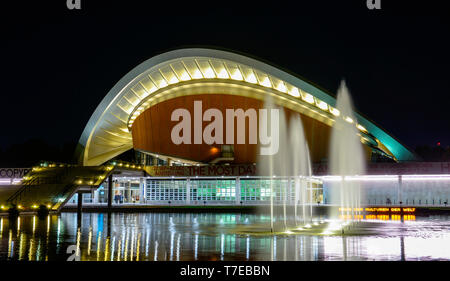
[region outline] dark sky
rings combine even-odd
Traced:
[[[187,46],[214,46],[245,53],[264,60],[307,79],[335,94],[341,78],[346,79],[357,109],[409,147],[425,144],[434,145],[439,141],[445,146],[450,145],[449,54],[450,9],[438,1],[382,1],[382,9],[377,11],[366,9],[366,0],[340,1],[294,1],[290,4],[279,1],[261,1],[251,4],[244,1],[199,2],[195,0],[183,5],[170,1],[82,1],[82,11],[67,10],[65,0],[55,1],[15,1],[11,4],[1,4],[0,85],[1,99],[0,116],[2,123],[0,142],[2,147],[31,138],[39,138],[54,144],[77,141],[90,116],[102,99],[118,80],[134,67],[148,58],[171,49]],[[166,3],[158,6],[153,3]]]

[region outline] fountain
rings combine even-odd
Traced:
[[[276,154],[269,156],[259,156],[261,173],[269,179],[270,201],[270,225],[265,227],[270,229],[270,233],[296,233],[300,232],[331,234],[341,230],[343,226],[358,219],[362,211],[361,206],[361,188],[357,176],[364,174],[365,167],[363,149],[358,130],[355,125],[356,119],[353,113],[353,108],[349,93],[344,81],[342,81],[337,94],[336,107],[340,114],[335,118],[330,141],[329,172],[338,178],[330,188],[331,214],[327,225],[318,226],[313,216],[313,207],[312,170],[308,144],[306,140],[300,114],[285,111],[279,107],[279,149]],[[265,102],[265,108],[278,108],[269,97]]]
[[[358,218],[361,211],[361,191],[360,182],[354,177],[364,174],[365,169],[364,154],[363,148],[358,133],[359,133],[355,125],[356,120],[353,114],[353,108],[349,92],[345,82],[346,81],[342,81],[337,94],[336,107],[340,114],[336,119],[332,131],[330,150],[329,174],[339,177],[338,180],[333,182],[331,189],[331,204],[339,207],[338,209],[334,208],[331,217],[335,219],[339,217],[345,219],[352,221],[356,218]]]
[[[270,191],[270,232],[281,231],[288,232],[290,227],[298,227],[300,221],[304,226],[309,227],[312,221],[312,199],[311,184],[310,180],[311,176],[311,167],[308,146],[305,137],[302,122],[299,114],[297,113],[288,116],[283,109],[279,108],[279,150],[275,155],[269,156],[260,156],[259,162],[262,173],[269,177]],[[268,99],[265,103],[265,108],[274,108],[272,100]]]

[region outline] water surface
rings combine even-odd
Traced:
[[[0,217],[0,260],[67,260],[72,252],[67,253],[68,246],[79,247],[81,260],[97,261],[124,260],[129,261],[226,260],[262,260],[266,261],[301,260],[450,260],[450,221],[448,215],[430,216],[367,216],[352,234],[344,235],[326,235],[319,233],[275,234],[250,234],[241,230],[256,225],[266,225],[270,219],[264,215],[229,213],[111,213],[84,213],[79,222],[76,213],[63,213],[40,219],[36,216],[22,216],[12,221],[5,217]]]

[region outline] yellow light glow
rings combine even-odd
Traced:
[[[192,76],[193,79],[202,79],[203,77],[202,73],[197,69],[196,68]]]
[[[314,102],[314,97],[310,94],[308,93],[307,92],[303,98],[303,100],[311,104],[315,103]]]
[[[271,87],[271,83],[268,77],[265,77],[260,83],[261,85],[267,87]]]
[[[33,210],[34,209],[38,208],[38,206],[34,204],[35,205],[32,205]]]
[[[22,209],[24,207],[22,205],[18,205],[17,207],[18,209]]]
[[[347,116],[346,118],[345,116],[345,121],[349,123],[353,123],[355,121],[353,119]]]
[[[281,82],[277,85],[277,89],[278,91],[286,93],[287,91],[286,87],[284,83],[285,82],[279,81]]]
[[[231,72],[231,77],[233,80],[237,80],[242,81],[243,79],[242,75],[239,69],[236,69],[232,74]]]
[[[218,75],[218,78],[227,79],[229,78],[228,72],[224,69],[223,69],[218,73],[217,77]]]
[[[178,78],[174,75],[173,75],[169,81],[170,84],[174,84],[179,82]]]
[[[255,84],[257,83],[257,79],[254,73],[252,71],[245,79],[245,81],[251,83]]]
[[[50,209],[51,207],[50,203],[49,205],[48,203],[47,208]]]
[[[328,104],[322,101],[318,101],[317,104],[318,107],[323,110],[328,110]]]
[[[215,75],[213,69],[211,67],[207,67],[204,71],[204,74],[205,78],[215,78]]]
[[[340,115],[340,111],[337,109],[330,106],[330,111],[333,115],[337,117],[338,116]]]
[[[357,126],[358,129],[364,132],[367,132],[367,129],[361,125],[359,123]]]
[[[3,205],[1,205],[1,209],[4,210],[6,207]]]
[[[168,84],[164,79],[161,79],[159,85],[160,88],[163,88],[169,85]]]
[[[187,72],[183,71],[184,72],[180,75],[180,79],[183,81],[186,81],[191,80],[191,79]]]
[[[77,184],[82,184],[84,182],[81,180],[77,180]]]
[[[88,184],[93,185],[94,181],[93,182],[92,180],[88,182],[90,183]]]
[[[289,92],[290,95],[296,97],[300,97],[300,93],[298,89],[294,87],[292,87],[292,88]]]

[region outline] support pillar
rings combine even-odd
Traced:
[[[236,182],[235,189],[235,197],[236,205],[240,205],[241,199],[241,192],[240,177],[236,177],[235,184]]]
[[[402,177],[400,174],[398,177],[398,190],[397,188],[398,193],[397,197],[399,204],[403,204],[399,202],[402,202]]]
[[[146,201],[146,183],[145,179],[141,177],[140,180],[140,186],[141,194],[139,199],[139,203],[145,203]]]
[[[190,178],[187,178],[186,189],[186,205],[190,205],[191,201],[190,203],[190,188],[191,190],[190,185],[191,185]]]
[[[113,178],[112,174],[111,174],[108,179],[108,209],[109,211],[112,207],[113,193]]]
[[[83,198],[82,196],[82,192],[78,191],[77,194],[77,225],[77,229],[79,229],[81,228],[82,216],[82,202]]]
[[[78,198],[77,202],[78,200],[77,204],[78,202],[77,207],[77,212],[80,213],[82,212],[82,202],[83,198],[82,194],[83,194],[82,192],[78,191]]]

